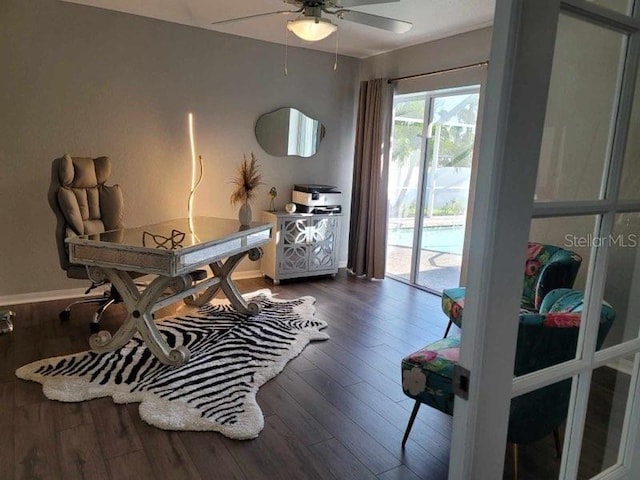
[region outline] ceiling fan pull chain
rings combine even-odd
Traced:
[[[285,30],[285,53],[284,72],[284,76],[288,76],[288,43],[289,31],[286,27]]]
[[[337,71],[338,61],[338,57],[339,37],[339,30],[336,30],[335,34],[336,38],[335,58],[334,66],[333,70],[336,71]]]

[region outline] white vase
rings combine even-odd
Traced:
[[[250,206],[248,203],[245,203],[240,207],[239,212],[239,220],[241,225],[246,226],[250,225],[252,220],[252,211]]]

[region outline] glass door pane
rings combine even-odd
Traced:
[[[419,259],[416,283],[436,292],[459,285],[465,232],[465,228],[479,100],[479,93],[477,91],[441,96],[434,96],[430,101],[425,179],[422,189],[423,193],[423,208],[421,214],[420,248],[418,252]]]
[[[565,419],[567,419],[571,388],[575,378],[569,378],[535,391],[512,398],[511,402],[503,480],[511,480],[515,478],[522,480],[558,479],[564,442]]]
[[[640,239],[640,212],[631,212],[616,215],[612,232],[609,237],[593,239],[599,243],[606,243],[609,249],[609,259],[604,290],[604,298],[612,307],[617,315],[604,347],[614,346],[630,340],[637,339],[640,335],[640,251],[638,247]]]
[[[414,250],[416,227],[416,212],[419,208],[418,187],[421,181],[424,140],[426,93],[399,95],[394,98],[393,127],[391,145],[391,157],[389,167],[388,196],[388,220],[386,273],[409,282],[413,281],[412,273],[414,260]]]
[[[611,147],[612,123],[617,105],[617,90],[619,85],[620,65],[627,37],[619,32],[563,14],[559,17],[558,30],[551,77],[536,189],[536,201],[584,200],[601,198],[607,158]]]
[[[582,452],[580,458],[578,474],[578,479],[589,479],[606,469],[614,465],[618,459],[626,407],[630,392],[631,372],[634,356],[630,356],[620,359],[614,363],[594,370],[590,389]]]
[[[620,198],[627,200],[636,200],[640,199],[640,136],[636,134],[632,134],[627,137],[620,190]],[[633,102],[629,128],[629,132],[636,132],[640,131],[640,76],[636,79],[635,94]]]

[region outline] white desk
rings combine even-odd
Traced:
[[[271,229],[269,224],[253,222],[251,226],[243,227],[235,220],[205,217],[195,217],[193,221],[193,233],[190,232],[188,219],[184,218],[155,224],[106,232],[99,234],[67,238],[71,263],[88,265],[93,278],[108,278],[121,296],[128,311],[128,317],[113,337],[106,330],[90,336],[90,344],[93,350],[99,352],[113,351],[125,345],[136,332],[140,333],[148,348],[162,363],[177,366],[189,361],[190,351],[182,345],[171,349],[153,321],[153,312],[180,299],[191,305],[201,305],[211,300],[221,288],[233,307],[243,313],[250,315],[260,312],[259,305],[244,300],[231,279],[232,272],[246,255],[253,261],[260,259],[262,255],[261,246],[270,241]],[[130,272],[158,275],[143,291],[138,291]],[[193,285],[189,273],[208,264],[215,275]],[[168,296],[161,297],[168,287],[173,293]]]

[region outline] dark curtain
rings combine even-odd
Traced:
[[[350,222],[349,247],[347,268],[356,275],[379,279],[384,279],[386,255],[387,205],[388,159],[392,102],[392,87],[385,78],[361,82],[360,89],[355,149]]]

